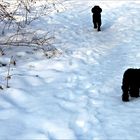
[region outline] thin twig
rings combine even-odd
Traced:
[[[11,56],[10,61],[8,66],[8,70],[6,80],[6,87],[9,88],[10,88],[9,83],[9,79],[11,78],[10,73],[11,64],[13,56]]]

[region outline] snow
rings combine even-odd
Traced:
[[[121,97],[122,93],[121,89],[122,77],[125,70],[130,67],[136,68],[140,68],[140,49],[139,45],[140,27],[140,16],[139,12],[140,8],[140,1],[94,1],[68,0],[61,3],[65,8],[61,8],[61,12],[55,12],[47,16],[42,17],[31,23],[30,27],[39,30],[40,34],[48,31],[52,32],[55,37],[55,41],[53,45],[60,51],[56,56],[49,59],[46,58],[41,50],[32,54],[32,47],[22,46],[5,49],[6,55],[0,57],[0,62],[10,63],[10,58],[9,56],[14,54],[14,59],[16,59],[16,66],[11,66],[12,68],[10,72],[11,76],[9,83],[10,88],[5,88],[0,91],[0,139],[5,139],[9,140],[16,139],[44,139],[53,140],[57,139],[86,140],[138,140],[140,137],[140,107],[139,109],[140,103],[139,98],[135,99],[131,99],[131,101],[126,103],[122,102]],[[102,23],[101,32],[97,32],[93,28],[90,10],[92,6],[97,4],[100,5],[103,10],[102,15]],[[5,85],[6,83],[7,67],[0,67],[0,85]]]

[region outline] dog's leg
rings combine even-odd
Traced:
[[[94,29],[98,28],[97,27],[96,17],[94,13],[92,19],[93,17],[93,21]]]
[[[101,31],[101,27],[100,29],[101,25],[101,19],[99,19],[98,23],[98,27],[97,31]]]
[[[137,97],[135,98],[139,97],[139,87],[135,86],[133,86],[130,88],[130,92],[129,92],[131,97]]]
[[[99,25],[97,31],[101,31],[100,27]]]
[[[130,71],[129,69],[125,71],[123,77],[122,84],[122,88],[121,86],[123,94],[122,95],[122,101],[126,102],[129,101],[129,96],[130,82],[130,73],[131,69]]]
[[[97,24],[98,23],[94,22],[94,29],[97,29]]]
[[[128,89],[130,88],[122,86],[122,90],[123,92],[122,97],[122,101],[127,102],[129,101]]]
[[[122,97],[122,101],[127,102],[129,101],[129,96],[127,94],[123,94]]]

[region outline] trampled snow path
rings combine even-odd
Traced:
[[[99,5],[103,8],[102,19],[103,24],[101,32],[97,32],[92,28],[90,8],[95,4],[90,1],[68,1],[64,2],[68,9],[63,12],[51,15],[49,20],[44,18],[41,19],[33,24],[34,28],[39,28],[46,31],[46,25],[51,30],[58,29],[54,34],[57,40],[55,46],[62,50],[62,55],[57,58],[47,60],[38,53],[36,55],[28,54],[21,50],[16,53],[22,58],[26,58],[24,63],[19,60],[17,65],[12,72],[14,74],[10,82],[11,88],[4,90],[0,97],[0,139],[55,139],[100,140],[116,140],[121,139],[132,140],[136,140],[140,138],[140,120],[139,122],[140,114],[140,99],[135,99],[127,103],[123,103],[121,100],[121,83],[124,70],[130,67],[140,67],[140,49],[139,45],[140,27],[140,17],[139,12],[140,6],[140,2],[118,2],[118,3],[110,1],[106,2],[99,2]],[[4,67],[2,70],[2,74],[6,74]]]

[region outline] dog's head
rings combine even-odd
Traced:
[[[102,9],[97,5],[96,5],[92,8],[91,12],[92,10],[92,13],[96,13],[97,14],[102,12]]]

